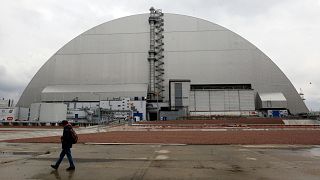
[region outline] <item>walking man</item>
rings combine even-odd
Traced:
[[[62,152],[61,150],[60,156],[55,165],[51,165],[52,168],[57,169],[62,161],[65,155],[67,156],[70,165],[71,166],[66,169],[67,171],[74,170],[75,170],[75,168],[72,157],[71,152],[72,144],[74,143],[72,135],[72,131],[73,131],[71,124],[69,122],[65,120],[62,121],[63,129],[63,136],[61,136]]]

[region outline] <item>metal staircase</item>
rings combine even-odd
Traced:
[[[163,36],[164,27],[163,29],[164,23],[163,14],[161,10],[157,8],[157,10],[152,7],[150,9],[149,25],[150,23],[150,47],[148,60],[149,62],[149,74],[148,100],[153,101],[162,101],[164,97],[163,95],[164,89],[164,84],[163,86],[164,78],[164,64],[163,60],[164,56],[163,54],[164,48],[163,49],[164,44],[163,42],[164,34]]]

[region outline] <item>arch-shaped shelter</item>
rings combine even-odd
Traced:
[[[41,102],[81,101],[94,101],[106,99],[113,97],[147,97],[150,67],[148,60],[148,53],[150,49],[150,33],[149,14],[138,14],[110,21],[97,26],[83,33],[69,42],[59,50],[43,65],[30,82],[22,94],[17,106],[24,107],[29,107],[32,103]],[[164,70],[164,97],[163,102],[169,102],[169,79],[188,79],[192,85],[216,84],[240,84],[249,85],[255,93],[282,93],[287,101],[287,108],[292,113],[300,113],[309,111],[290,81],[274,62],[255,46],[237,34],[221,26],[202,19],[183,15],[164,13],[164,20],[164,50],[163,54]]]

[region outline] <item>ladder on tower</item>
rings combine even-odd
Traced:
[[[163,14],[161,10],[162,9],[154,9],[152,6],[150,9],[149,23],[150,27],[150,47],[148,60],[149,62],[149,79],[148,96],[148,100],[155,101],[162,101],[164,97],[163,95],[164,89],[164,60],[163,62],[164,56],[164,41],[163,43],[164,35],[163,36],[164,27],[163,29],[164,23]]]

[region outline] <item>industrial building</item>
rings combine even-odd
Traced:
[[[15,117],[15,108],[13,104],[14,104],[14,103],[13,99],[10,99],[0,98],[0,122],[3,121],[14,121]]]
[[[205,20],[184,15],[164,13],[151,7],[150,13],[134,15],[113,20],[94,27],[73,39],[54,54],[39,70],[27,86],[17,104],[17,118],[22,120],[39,121],[60,121],[63,117],[77,121],[101,121],[116,118],[133,117],[137,120],[174,119],[186,116],[207,116],[217,115],[248,116],[255,115],[275,117],[308,112],[305,104],[290,81],[274,62],[255,46],[239,35],[221,26]]]

